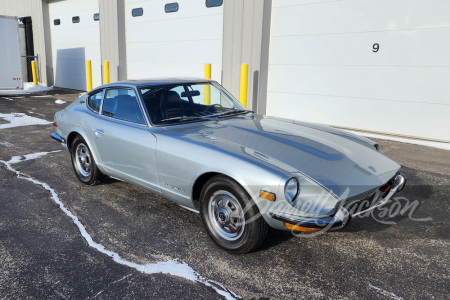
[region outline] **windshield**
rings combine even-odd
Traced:
[[[153,124],[157,125],[178,123],[196,120],[202,120],[237,114],[247,112],[247,110],[218,84],[209,83],[188,83],[173,85],[156,86],[140,88],[144,103],[149,116]]]

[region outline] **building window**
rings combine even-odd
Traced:
[[[95,13],[93,16],[94,21],[99,21],[100,17],[99,13]]]
[[[222,6],[223,2],[223,0],[206,0],[206,7],[215,7]]]
[[[54,19],[54,25],[56,26],[60,25],[60,19]]]
[[[179,7],[178,3],[170,3],[165,5],[165,11],[166,13],[177,12],[179,8]]]
[[[78,16],[76,16],[72,18],[72,22],[75,23],[79,23],[80,21],[80,17]]]
[[[132,16],[134,17],[138,17],[143,15],[143,8],[136,8],[132,10]]]

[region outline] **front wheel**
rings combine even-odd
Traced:
[[[225,176],[215,176],[206,183],[202,191],[200,201],[200,212],[203,223],[209,235],[217,245],[232,253],[246,253],[250,252],[259,246],[265,239],[267,232],[267,225],[264,220],[260,215],[258,208],[241,186],[233,180]]]
[[[83,183],[87,185],[93,185],[97,184],[101,180],[103,176],[99,169],[98,169],[92,154],[86,142],[81,136],[77,136],[74,140],[71,147],[71,152],[72,164],[76,175],[79,180]]]

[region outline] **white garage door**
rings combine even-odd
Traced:
[[[267,113],[271,115],[363,130],[444,141],[450,141],[450,32],[450,1],[444,0],[377,0],[350,0],[334,1],[312,0],[278,0],[273,2],[271,35]]]
[[[101,69],[100,38],[99,21],[94,21],[94,14],[99,13],[98,0],[66,0],[49,3],[49,8],[53,62],[55,82],[55,86],[81,90],[87,90],[86,75],[86,60],[92,60],[93,84],[94,87],[101,85]]]
[[[146,1],[126,0],[126,9],[127,71],[128,79],[139,79],[155,77],[175,76],[204,77],[204,64],[212,63],[212,78],[220,82],[221,78],[223,24],[223,5],[211,7],[206,7],[205,0],[178,0],[178,11],[167,13],[165,11],[166,4],[175,2],[158,0]],[[142,16],[132,17],[133,8],[137,14],[142,9]],[[210,1],[218,4],[222,1]],[[176,6],[167,7],[175,10]]]

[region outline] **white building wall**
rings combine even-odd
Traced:
[[[273,0],[270,46],[267,113],[271,115],[326,124],[348,128],[450,142],[450,54],[450,17],[450,1],[444,0],[381,0],[377,1],[360,0],[325,1],[319,0]],[[375,43],[379,44],[378,53],[372,48]]]

